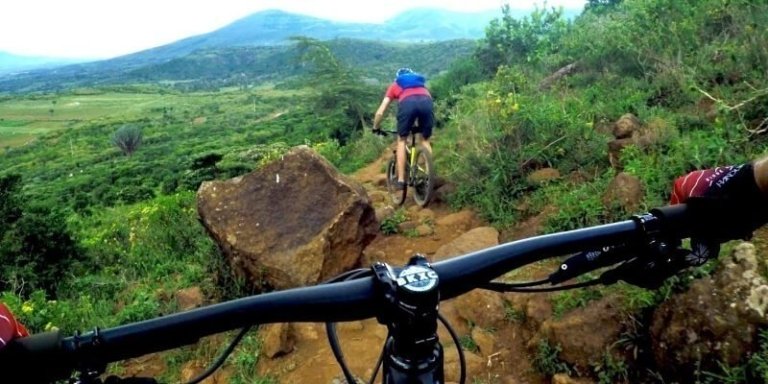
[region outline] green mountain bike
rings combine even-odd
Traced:
[[[401,190],[397,188],[397,173],[396,150],[393,150],[393,157],[388,161],[386,172],[386,181],[388,191],[393,203],[397,205],[402,205],[405,201],[407,194],[408,187],[413,188],[414,201],[421,207],[426,206],[432,197],[434,191],[435,177],[434,165],[430,151],[425,148],[422,144],[416,145],[416,140],[415,135],[411,132],[410,140],[406,140],[406,165],[405,169],[406,187]],[[380,132],[385,134],[396,135],[397,131],[387,131],[381,130]]]

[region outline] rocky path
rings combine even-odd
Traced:
[[[380,219],[384,219],[397,210],[407,218],[400,224],[398,234],[379,234],[364,251],[362,263],[365,267],[376,261],[383,261],[395,265],[403,265],[414,253],[421,253],[434,261],[499,244],[499,234],[470,211],[454,212],[437,198],[426,208],[417,207],[410,196],[402,208],[392,207],[387,196],[383,169],[390,155],[388,154],[351,176],[365,186]],[[502,295],[483,291],[474,291],[457,299],[441,304],[441,311],[462,337],[462,343],[471,350],[466,351],[470,383],[542,383],[543,378],[533,371],[529,361],[523,333],[528,331],[515,324],[509,313],[508,302]],[[282,383],[340,383],[341,371],[329,347],[324,328],[321,324],[268,325],[265,330],[265,355],[259,361],[258,370],[260,374],[275,377]],[[345,357],[352,372],[366,380],[371,376],[386,336],[386,328],[378,324],[375,319],[338,324],[338,333]],[[448,333],[441,328],[440,337],[445,349],[447,382],[458,382],[459,370],[457,351]],[[528,225],[524,232],[532,231]],[[542,314],[549,311],[542,308]]]

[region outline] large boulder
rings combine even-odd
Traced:
[[[719,372],[720,364],[735,366],[741,363],[747,354],[758,349],[758,331],[768,325],[766,314],[768,307],[768,284],[759,271],[765,267],[764,261],[756,259],[754,246],[748,242],[738,245],[731,256],[726,257],[713,275],[693,282],[687,292],[672,297],[655,310],[650,328],[653,353],[658,367],[672,378],[681,382],[693,382],[698,371]]]
[[[230,180],[203,182],[198,191],[198,210],[204,225],[219,245],[235,270],[246,274],[253,283],[281,289],[318,283],[358,265],[364,247],[372,241],[378,230],[378,223],[368,197],[362,186],[341,174],[326,160],[308,147],[302,146],[293,149],[279,159],[254,172]]]

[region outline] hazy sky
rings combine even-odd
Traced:
[[[265,9],[278,9],[341,21],[381,22],[407,9],[417,7],[438,7],[461,11],[478,11],[500,9],[505,2],[514,8],[531,8],[534,4],[543,5],[542,0],[286,0],[1,0],[0,5],[0,50],[19,55],[89,58],[108,58],[170,43],[183,38],[212,31],[250,14]],[[546,5],[581,9],[587,0],[547,0]]]

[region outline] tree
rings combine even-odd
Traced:
[[[76,243],[68,231],[65,215],[51,206],[39,205],[29,205],[22,192],[22,177],[17,174],[0,176],[0,263],[2,270],[0,277],[0,290],[14,290],[26,294],[35,289],[44,289],[53,295],[57,284],[63,277],[71,261],[75,260],[79,255]]]
[[[22,215],[21,205],[23,201],[20,193],[22,185],[21,182],[21,175],[17,174],[6,175],[0,176],[0,239],[8,228],[16,222]]]
[[[430,83],[430,90],[435,99],[449,100],[449,105],[455,100],[450,100],[451,96],[459,92],[460,88],[466,85],[482,81],[489,78],[484,75],[479,62],[473,57],[469,57],[456,60],[449,68],[446,72],[434,78]]]
[[[213,171],[214,178],[218,178],[218,169],[216,164],[223,159],[223,155],[216,153],[211,153],[200,156],[194,159],[190,169],[194,171],[202,169],[209,169]]]
[[[136,151],[141,144],[142,140],[142,131],[137,125],[129,124],[125,124],[118,129],[112,137],[112,143],[120,149],[125,155],[130,156]]]
[[[486,35],[475,52],[475,56],[487,74],[493,75],[500,66],[505,65],[512,66],[518,64],[532,65],[540,62],[542,57],[555,52],[559,49],[560,40],[569,31],[569,24],[563,17],[563,12],[561,8],[543,9],[536,9],[528,16],[518,20],[512,16],[510,5],[506,4],[502,8],[503,18],[492,20],[486,30]]]
[[[292,39],[298,43],[299,53],[299,63],[309,68],[309,74],[306,78],[307,85],[316,91],[314,106],[315,112],[326,117],[330,117],[336,125],[330,133],[331,138],[338,140],[340,144],[345,145],[355,131],[361,131],[370,118],[377,93],[374,87],[367,85],[360,73],[342,62],[334,55],[326,44],[314,39],[302,37]]]
[[[76,243],[67,228],[66,216],[52,207],[36,206],[25,206],[23,215],[0,239],[0,263],[3,267],[3,274],[0,283],[0,290],[24,290],[21,294],[26,294],[36,289],[43,289],[54,296],[58,284],[65,275],[72,261],[80,257]]]
[[[615,8],[619,4],[624,0],[588,0],[585,6],[585,11],[592,12],[597,14],[601,14],[611,10]]]

